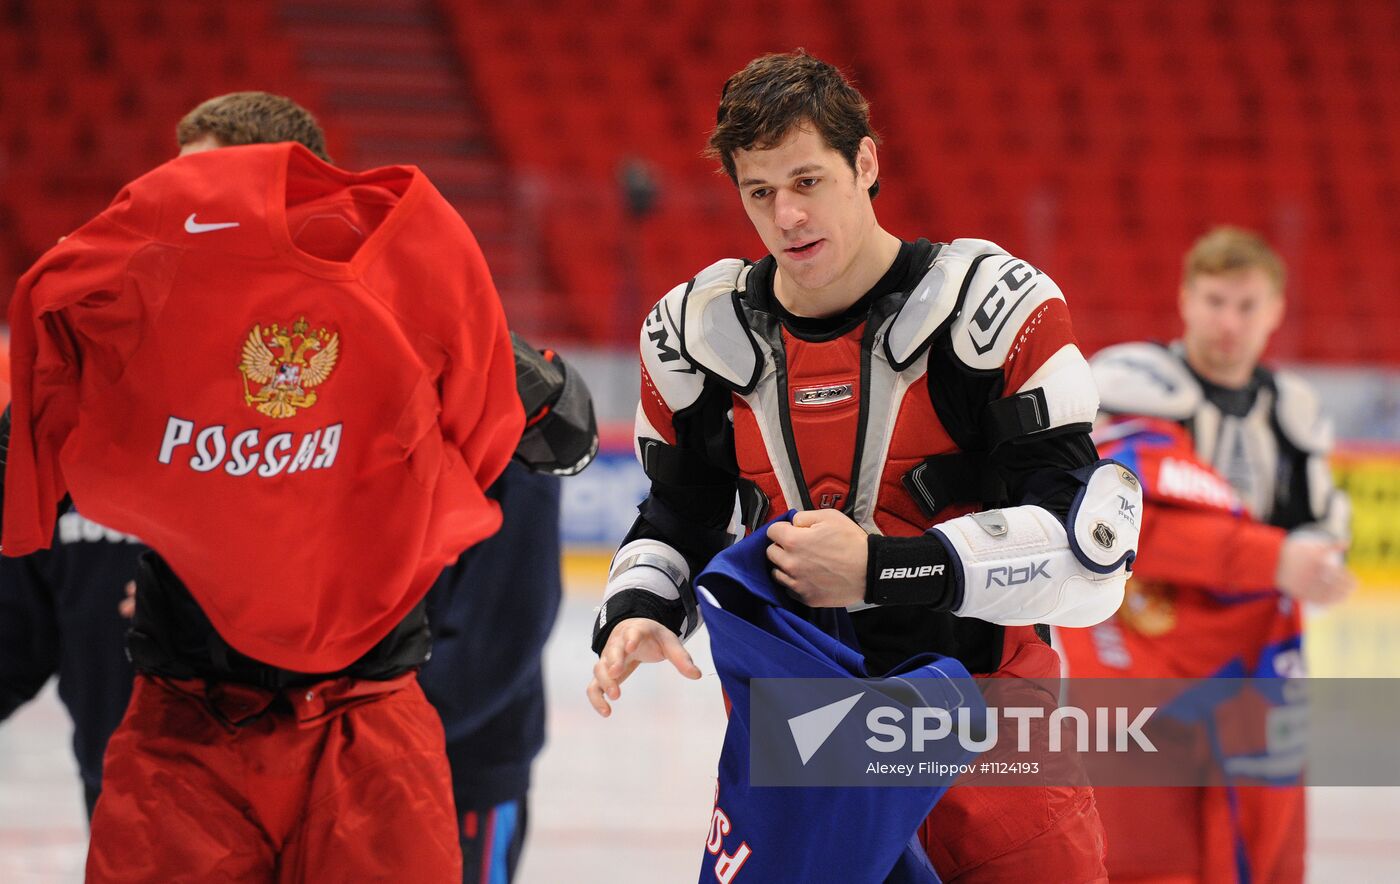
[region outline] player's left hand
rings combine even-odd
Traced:
[[[863,602],[866,593],[867,533],[842,512],[831,509],[797,512],[791,524],[779,522],[769,526],[767,556],[773,567],[773,579],[809,607],[842,607]]]

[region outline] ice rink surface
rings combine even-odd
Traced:
[[[519,880],[523,884],[556,884],[560,882],[644,884],[696,881],[714,790],[714,770],[725,724],[719,685],[701,640],[691,643],[705,678],[693,683],[660,666],[646,667],[628,681],[611,719],[603,720],[590,709],[582,693],[593,658],[586,641],[593,601],[586,589],[568,595],[547,653],[551,740],[536,766],[530,809],[530,835]],[[71,755],[69,722],[51,687],[38,699],[0,727],[0,881],[4,884],[64,884],[81,881],[86,835],[81,789]],[[1400,788],[1371,788],[1315,788],[1310,791],[1309,882],[1400,882]],[[1400,677],[1400,593],[1360,598],[1312,620],[1309,657],[1315,675]]]

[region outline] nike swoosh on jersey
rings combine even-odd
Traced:
[[[241,226],[239,222],[228,222],[202,223],[196,221],[196,213],[192,213],[185,219],[184,226],[187,233],[197,234]]]

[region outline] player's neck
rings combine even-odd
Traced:
[[[1253,377],[1255,365],[1251,364],[1223,365],[1213,364],[1192,351],[1188,343],[1185,349],[1185,357],[1188,364],[1195,373],[1207,382],[1226,389],[1237,390],[1245,388]]]
[[[792,281],[779,266],[774,279],[774,295],[783,308],[796,316],[811,318],[821,318],[841,313],[861,298],[884,276],[898,256],[902,243],[897,237],[887,232],[877,225],[873,227],[864,246],[843,272],[830,282],[818,288],[805,288]]]

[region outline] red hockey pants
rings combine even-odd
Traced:
[[[1238,881],[1235,831],[1244,843],[1251,881],[1273,884],[1302,884],[1305,876],[1306,821],[1304,788],[1254,786],[1235,789],[1236,813],[1231,812],[1228,792],[1222,787],[1122,787],[1101,789],[1098,794],[1111,846],[1108,862],[1115,882],[1138,884],[1209,884]]]
[[[1104,862],[1108,844],[1096,807],[1094,793],[1090,786],[977,786],[977,775],[960,779],[945,794],[919,829],[919,836],[939,877],[948,884],[1000,884],[1015,881],[1052,881],[1058,884],[1080,884],[1109,881]],[[1060,663],[1054,650],[1037,640],[1023,642],[992,677],[1051,679],[1058,677]],[[1064,756],[1057,760],[1047,756],[1045,765],[1057,763],[1065,768],[1052,774],[1055,781],[1088,783],[1076,757]],[[1028,696],[1024,705],[1054,706],[1055,698],[1040,687],[1026,686],[1037,696]],[[1043,746],[1048,727],[1042,718],[1037,723],[1036,743]]]
[[[88,882],[281,882],[368,881],[461,882],[461,860],[442,725],[412,673],[384,683],[342,678],[277,693],[248,687],[138,676],[130,706],[106,753],[102,795],[95,809],[87,868]]]

